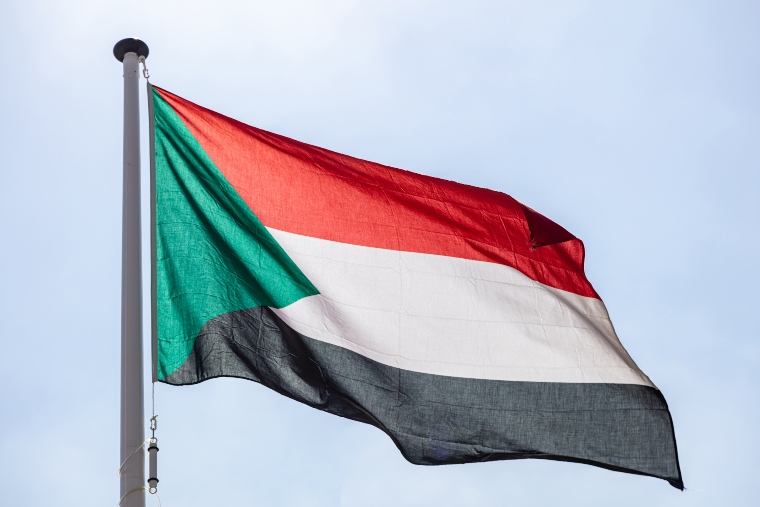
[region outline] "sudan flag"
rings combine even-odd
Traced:
[[[250,379],[311,407],[375,426],[389,435],[408,462],[429,465],[526,458],[572,461],[664,479],[683,489],[671,416],[662,394],[632,360],[617,338],[605,306],[584,274],[584,243],[556,223],[503,193],[421,175],[350,157],[260,130],[204,108],[157,87],[150,87],[153,188],[153,231],[154,379],[171,385],[188,385],[223,376]]]

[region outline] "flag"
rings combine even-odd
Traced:
[[[158,87],[149,87],[153,190],[153,336],[155,381],[184,386],[220,376],[250,379],[288,397],[327,412],[375,426],[388,434],[408,462],[431,465],[526,458],[562,460],[661,478],[683,490],[671,415],[661,393],[620,344],[602,300],[584,275],[584,244],[563,227],[504,193],[422,175],[347,156],[258,129],[199,106]]]

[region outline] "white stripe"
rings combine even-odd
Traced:
[[[345,244],[269,229],[274,237],[321,293],[315,296],[304,298],[276,312],[287,324],[303,335],[348,349],[384,364],[412,371],[457,377],[519,381],[639,384],[653,386],[648,377],[641,372],[618,340],[603,302],[546,286],[534,281],[513,268],[492,263],[435,255],[405,252]]]

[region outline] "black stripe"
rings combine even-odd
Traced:
[[[297,401],[334,414],[376,426],[389,434],[408,462],[430,465],[527,458],[538,458],[586,463],[609,469],[663,478],[676,488],[683,489],[672,423],[666,402],[658,390],[641,385],[499,381],[450,377],[413,372],[384,365],[349,350],[312,339],[295,332],[267,307],[261,307],[222,315],[208,322],[200,332],[191,355],[182,367],[161,381],[169,384],[186,385],[224,376],[253,380]]]

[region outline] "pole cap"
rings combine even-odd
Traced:
[[[149,49],[146,43],[136,38],[125,38],[116,43],[113,49],[113,54],[118,61],[122,62],[126,53],[132,52],[136,53],[138,57],[142,56],[147,58],[149,54]]]

